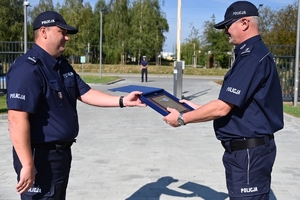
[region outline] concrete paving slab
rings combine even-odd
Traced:
[[[80,132],[76,142],[73,146],[73,161],[67,195],[67,199],[74,200],[147,200],[207,199],[218,200],[228,199],[226,190],[224,170],[222,162],[223,148],[215,137],[211,122],[192,124],[177,128],[168,127],[162,120],[162,116],[149,107],[143,108],[99,108],[86,105],[78,102],[78,108],[80,124]],[[300,119],[285,115],[285,128],[275,134],[278,151],[273,173],[271,200],[280,199],[299,200],[300,174],[299,160],[300,156],[298,148],[300,141]],[[0,200],[12,200],[19,199],[19,195],[15,191],[16,177],[12,164],[11,145],[7,128],[7,120],[3,116],[0,120],[0,152],[1,156],[0,163]],[[191,99],[197,103],[203,104],[217,98],[220,86],[208,77],[184,77],[183,86],[184,97]],[[173,94],[173,76],[158,76],[149,74],[149,82],[141,83],[139,75],[120,75],[124,80],[108,85],[96,84],[92,85],[93,88],[116,95],[125,95],[126,93],[109,91],[109,89],[128,85],[137,84],[146,86],[163,88]]]

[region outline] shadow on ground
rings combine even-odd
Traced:
[[[189,91],[186,91],[182,92],[183,98],[183,99],[190,100],[191,100],[200,96],[207,94],[208,91],[212,89],[208,89],[201,91],[187,96],[183,95],[189,93]]]
[[[228,195],[226,193],[218,192],[206,186],[200,185],[195,183],[189,182],[182,185],[179,188],[186,190],[186,193],[176,191],[176,190],[169,189],[167,186],[171,184],[171,183],[178,182],[178,180],[173,178],[173,177],[166,176],[159,179],[155,182],[149,183],[145,185],[138,190],[128,198],[125,200],[138,200],[151,198],[151,200],[159,200],[161,196],[161,195],[165,195],[185,198],[188,197],[201,197],[204,199],[208,199],[222,200],[226,199]]]
[[[145,185],[142,187],[129,197],[125,200],[145,200],[151,198],[151,200],[159,200],[161,196],[162,195],[166,195],[170,196],[186,198],[187,197],[199,197],[205,200],[224,200],[228,198],[228,194],[226,193],[216,191],[213,189],[207,186],[191,182],[188,182],[178,187],[181,189],[186,190],[186,192],[179,192],[175,190],[173,190],[167,187],[168,186],[173,183],[178,181],[179,180],[172,178],[174,177],[167,176],[159,179],[155,182],[149,183]],[[276,198],[272,190],[271,189],[270,195],[270,199],[268,200],[276,200]]]

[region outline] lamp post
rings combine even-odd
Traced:
[[[178,0],[177,15],[177,61],[180,61],[181,60],[180,56],[181,52],[181,43],[180,45],[181,41],[181,18],[182,14],[181,5],[181,0]]]
[[[174,82],[173,91],[173,95],[180,99],[182,99],[182,81],[184,65],[184,61],[181,61],[180,54],[181,54],[180,52],[181,28],[181,0],[178,0],[177,15],[177,60],[174,64]]]
[[[193,57],[193,65],[196,69],[196,60],[197,60],[195,48],[195,44],[194,42],[194,46]]]
[[[100,50],[99,61],[100,73],[99,75],[101,79],[102,77],[102,13],[105,9],[106,8],[102,8],[101,10],[100,8],[100,39],[99,50],[100,48],[99,52]]]
[[[26,53],[27,49],[27,7],[31,4],[26,0],[24,0],[23,7],[24,5],[24,54]]]
[[[298,0],[298,8],[297,25],[297,31],[296,46],[295,65],[295,69],[294,86],[294,99],[293,106],[295,106],[296,107],[298,103],[298,95],[299,77],[299,47],[300,35],[299,37],[300,31],[300,4],[299,6],[300,0]]]

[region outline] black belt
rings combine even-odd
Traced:
[[[70,149],[70,148],[75,141],[76,143],[76,140],[69,142],[51,142],[47,143],[31,144],[32,148],[46,150],[65,150]]]
[[[272,134],[264,137],[256,138],[235,139],[232,140],[227,142],[222,142],[222,145],[225,149],[226,150],[230,152],[232,151],[243,150],[253,148],[258,146],[263,145],[266,143],[266,140],[270,141],[270,140],[274,139],[274,135]]]

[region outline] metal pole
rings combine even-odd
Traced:
[[[180,56],[181,38],[181,9],[182,11],[181,6],[181,0],[178,0],[178,5],[177,20],[177,61],[180,61],[181,60]]]
[[[177,21],[177,60],[178,61],[174,62],[174,82],[173,91],[173,95],[180,99],[182,98],[182,77],[183,73],[182,72],[183,70],[182,65],[183,67],[183,62],[179,61],[181,60],[180,56],[181,38],[181,0],[178,0],[178,4]]]
[[[194,42],[194,46],[193,59],[193,64],[196,69],[196,57],[195,48],[195,44]]]
[[[100,67],[99,65],[100,69],[100,73],[99,75],[101,79],[102,77],[102,13],[103,9],[101,9],[100,12],[100,48],[99,46],[100,50],[99,63]]]
[[[24,0],[23,7],[24,5],[24,55],[27,51],[27,7],[31,4],[26,0]]]
[[[299,84],[298,80],[299,76],[299,43],[300,25],[300,0],[298,0],[298,9],[297,26],[297,40],[296,44],[295,67],[295,75],[294,80],[295,78],[294,85],[294,101],[293,105],[296,106],[297,106],[298,100],[298,88]]]

